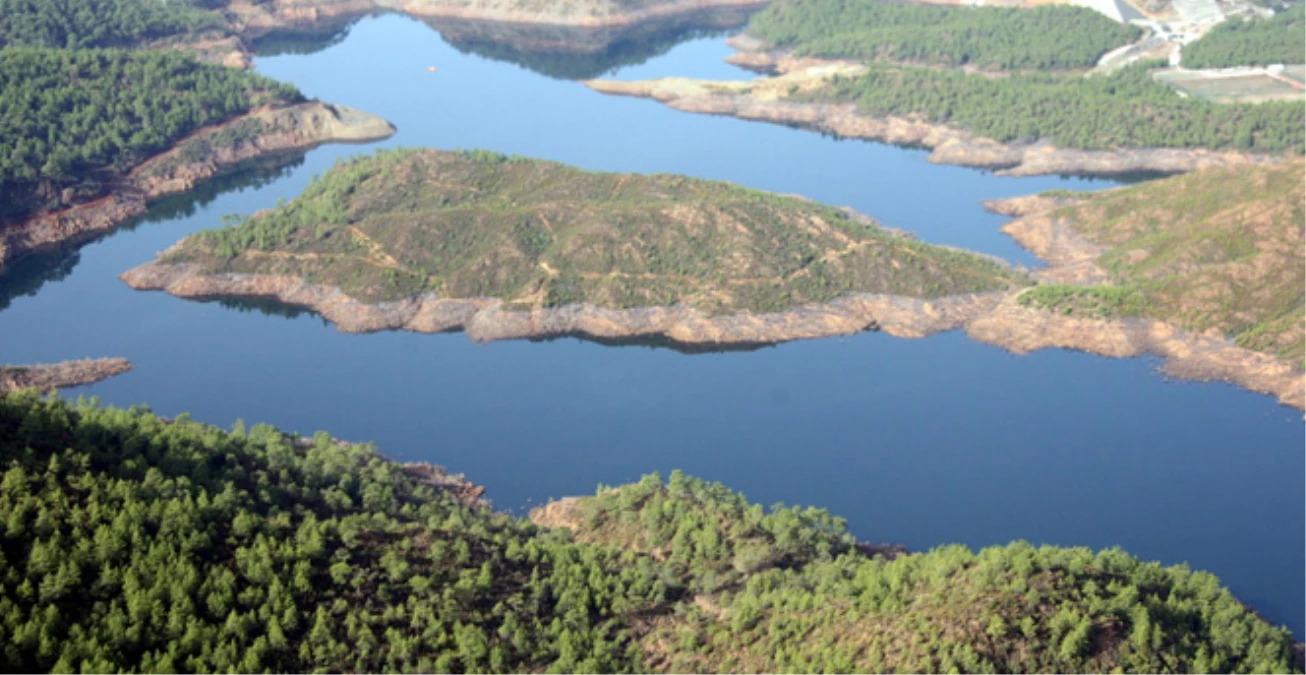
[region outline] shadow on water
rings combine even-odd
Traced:
[[[284,303],[274,298],[268,297],[245,297],[241,298],[219,298],[207,301],[215,301],[222,307],[244,313],[257,313],[267,316],[294,319],[308,316],[315,317],[320,320],[323,326],[330,326],[330,322],[318,313],[307,307]]]
[[[581,333],[567,333],[557,335],[528,338],[529,343],[546,343],[561,340],[578,340],[606,347],[640,347],[650,349],[663,349],[687,355],[753,352],[775,347],[777,343],[758,342],[754,343],[688,343],[675,340],[663,335],[656,335],[622,338],[613,338],[599,337]]]
[[[672,351],[687,355],[755,352],[777,346],[777,343],[759,342],[726,344],[718,343],[689,343],[678,341],[662,335],[656,335],[622,338],[606,338],[577,332],[525,338],[521,341],[539,344],[571,340],[577,340],[606,347],[626,348],[631,347]],[[331,327],[332,323],[312,308],[283,302],[274,297],[246,296],[242,297],[208,297],[191,299],[198,302],[215,303],[224,308],[244,313],[256,313],[271,317],[279,317],[292,320],[313,316],[325,326]],[[443,331],[449,333],[463,333],[462,329]]]
[[[723,36],[743,26],[760,6],[710,9],[626,26],[594,28],[455,19],[424,19],[419,21],[439,33],[446,42],[462,53],[514,64],[554,79],[575,80],[596,78],[623,67],[642,64],[666,53],[679,44],[692,39]],[[357,21],[377,14],[373,13],[318,23],[293,30],[273,32],[255,39],[251,45],[257,56],[304,55],[321,51],[344,41]]]
[[[35,295],[47,283],[60,281],[69,276],[80,261],[80,249],[89,244],[115,236],[118,232],[134,230],[144,224],[170,222],[192,216],[202,207],[212,202],[224,193],[264,187],[291,174],[304,163],[304,153],[282,154],[253,163],[199,184],[192,191],[162,198],[150,204],[147,212],[115,229],[44,250],[16,261],[0,273],[0,311],[6,310],[16,298]]]

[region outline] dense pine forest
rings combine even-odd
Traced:
[[[97,47],[129,47],[143,41],[223,26],[221,18],[206,8],[203,0],[0,0],[0,47],[18,45],[70,49]]]
[[[1092,67],[1105,52],[1137,39],[1141,32],[1137,27],[1119,24],[1090,9],[1071,6],[1048,6],[1031,8],[961,7],[871,2],[863,0],[793,0],[775,3],[752,18],[748,32],[779,48],[789,49],[798,55],[949,66],[969,66],[985,69],[1059,69]]]
[[[41,397],[30,390],[0,399],[0,635],[6,671],[438,671],[445,672],[686,670],[903,670],[1280,672],[1295,669],[1291,637],[1248,612],[1209,574],[1139,562],[1127,554],[1015,544],[974,553],[957,546],[888,559],[855,542],[840,519],[816,508],[761,508],[724,487],[672,473],[557,507],[552,530],[460,501],[428,480],[429,474],[389,462],[367,446],[342,444],[323,434],[300,440],[263,425],[224,431],[182,417],[166,421],[141,408],[122,410]]]
[[[1221,68],[1239,66],[1281,64],[1300,64],[1306,61],[1306,4],[1300,2],[1281,10],[1270,19],[1230,19],[1216,26],[1200,39],[1184,47],[1182,54],[1182,66],[1190,68]]]
[[[1063,147],[1089,149],[1125,147],[1196,147],[1271,152],[1291,151],[1301,153],[1306,142],[1306,109],[1298,102],[1272,102],[1256,104],[1220,104],[1193,98],[1179,98],[1172,89],[1151,79],[1148,62],[1126,68],[1113,75],[1067,76],[1048,73],[1015,74],[998,79],[926,68],[872,64],[868,73],[858,78],[835,78],[830,87],[815,94],[819,100],[856,101],[863,111],[876,116],[919,116],[1004,142],[1046,140]]]
[[[250,73],[199,63],[180,53],[170,51],[56,50],[40,48],[7,48],[0,51],[0,218],[23,215],[36,210],[62,207],[101,195],[109,182],[153,154],[160,152],[200,127],[221,122],[265,104],[301,100],[297,89]]]

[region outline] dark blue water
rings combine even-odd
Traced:
[[[225,426],[242,417],[308,433],[321,428],[351,440],[373,440],[393,458],[443,463],[485,485],[500,507],[520,509],[545,500],[676,468],[739,488],[755,501],[815,504],[847,517],[858,536],[922,549],[955,541],[978,547],[1022,538],[1038,543],[1124,548],[1142,557],[1214,571],[1246,602],[1302,635],[1306,558],[1306,462],[1300,413],[1231,386],[1166,381],[1149,359],[1113,360],[1057,350],[1016,357],[955,333],[906,341],[878,334],[794,343],[751,352],[693,355],[641,347],[607,347],[574,340],[473,344],[461,335],[343,335],[310,314],[291,318],[131,291],[115,278],[190,232],[217,225],[221,214],[258,210],[299,193],[313,173],[362,148],[330,145],[310,153],[303,163],[251,185],[160,205],[150,221],[87,246],[52,273],[38,260],[0,281],[0,361],[29,362],[104,355],[127,356],[137,365],[131,373],[68,394],[93,394],[119,406],[146,402],[163,415],[183,413]],[[676,172],[802,195],[857,209],[930,241],[963,246],[1026,262],[1034,260],[997,231],[1003,219],[982,212],[979,201],[1058,187],[1092,189],[1109,184],[1057,179],[1007,179],[972,170],[930,165],[922,152],[831,139],[786,128],[680,113],[649,101],[606,97],[522,67],[459,53],[421,23],[385,16],[356,25],[348,37],[318,54],[262,58],[260,72],[297,83],[307,94],[385,115],[401,130],[387,145],[482,147],[558,160],[593,169]],[[698,39],[643,64],[620,68],[615,77],[747,77],[720,61],[730,51],[717,39]]]

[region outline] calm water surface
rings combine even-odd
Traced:
[[[191,232],[217,225],[220,214],[252,212],[298,194],[313,174],[364,148],[329,145],[281,172],[235,176],[198,195],[158,205],[150,218],[58,261],[34,260],[0,281],[0,361],[27,362],[105,355],[128,356],[137,367],[129,374],[68,394],[93,394],[119,406],[146,402],[163,415],[191,412],[196,418],[226,426],[241,417],[307,433],[323,428],[345,439],[374,440],[388,456],[442,463],[486,485],[499,506],[513,509],[674,468],[726,483],[757,501],[815,504],[847,517],[858,536],[922,549],[956,541],[976,547],[1012,541],[1125,548],[1142,557],[1213,570],[1245,601],[1302,636],[1306,537],[1305,460],[1301,414],[1228,385],[1167,382],[1150,359],[1111,360],[1058,350],[1017,357],[954,333],[906,341],[878,334],[794,343],[751,352],[692,355],[643,347],[607,347],[574,340],[473,344],[461,335],[342,335],[313,315],[284,316],[131,291],[115,277]],[[573,82],[545,77],[524,66],[461,53],[420,23],[391,16],[365,20],[322,52],[261,58],[259,71],[298,84],[308,95],[365,109],[395,121],[401,132],[383,145],[484,148],[563,161],[591,169],[682,173],[848,205],[930,241],[976,249],[1030,265],[1036,261],[997,231],[1004,219],[982,212],[980,201],[1059,187],[1094,190],[1111,184],[1060,178],[1010,179],[967,169],[930,165],[922,152],[828,138],[787,128],[680,113],[649,101],[601,96]],[[730,51],[719,38],[697,38],[641,64],[621,66],[611,76],[626,79],[681,75],[722,79],[750,76],[721,62]]]

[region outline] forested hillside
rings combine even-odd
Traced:
[[[752,17],[747,33],[799,55],[948,66],[971,66],[983,69],[1057,69],[1093,67],[1104,53],[1138,38],[1140,29],[1117,23],[1092,10],[1068,5],[1019,8],[941,6],[858,0],[791,0],[778,2]]]
[[[1100,149],[1139,147],[1195,147],[1270,152],[1291,151],[1301,153],[1306,142],[1306,108],[1297,102],[1271,102],[1255,104],[1220,104],[1196,98],[1181,98],[1169,87],[1151,80],[1148,63],[1131,66],[1111,75],[1070,76],[1047,73],[1014,74],[998,78],[925,68],[871,64],[869,72],[858,78],[835,78],[830,86],[812,95],[820,101],[855,101],[864,112],[877,116],[918,116],[1004,142],[1047,140],[1066,148]]]
[[[1183,48],[1182,65],[1188,68],[1222,68],[1239,66],[1306,63],[1306,3],[1299,2],[1280,10],[1273,18],[1244,20],[1236,18],[1228,20],[1216,26],[1204,36]]]
[[[200,63],[173,51],[57,50],[38,48],[9,48],[0,50],[0,219],[65,206],[102,195],[107,183],[150,156],[164,150],[199,127],[227,120],[264,104],[302,100],[296,88],[254,74]]]
[[[18,45],[70,49],[97,47],[130,47],[141,41],[223,26],[221,17],[205,8],[204,0],[0,0],[0,47]]]
[[[658,476],[569,505],[572,536],[464,503],[365,446],[343,445],[322,434],[303,442],[263,425],[226,432],[185,419],[163,420],[142,409],[109,409],[22,393],[0,398],[0,638],[6,671],[442,671],[822,670],[1179,671],[1279,672],[1294,669],[1291,638],[1246,610],[1208,574],[1138,562],[1124,553],[1014,545],[972,553],[958,546],[889,560],[863,554],[838,520],[817,509],[756,507],[723,487],[674,474],[666,485]]]

